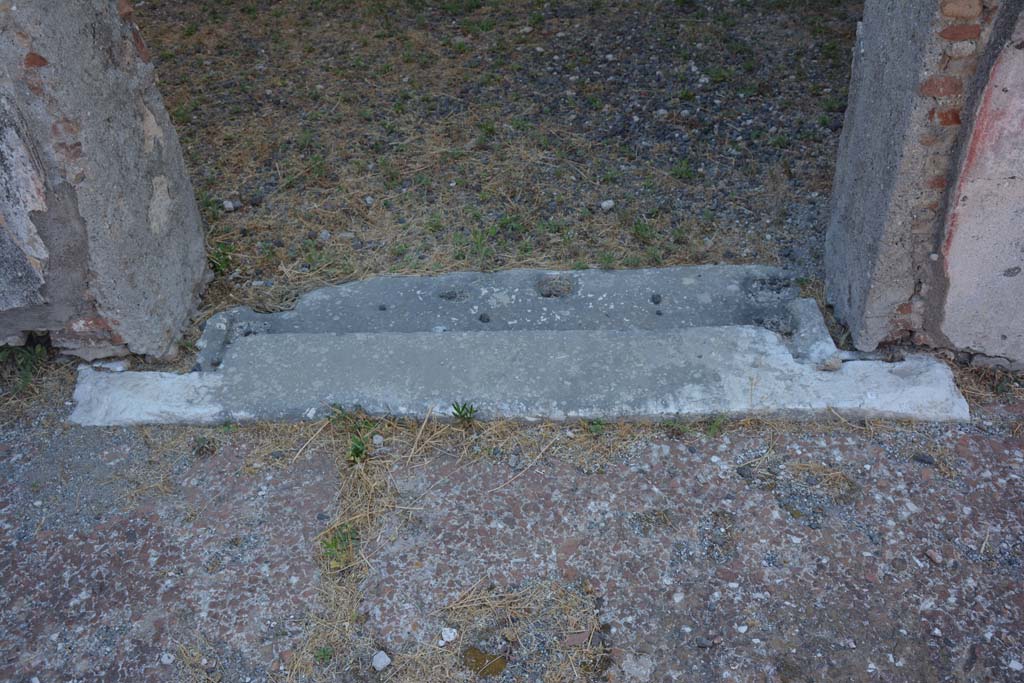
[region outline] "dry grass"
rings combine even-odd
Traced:
[[[687,263],[777,261],[779,244],[765,229],[783,233],[793,189],[828,191],[833,140],[827,129],[812,124],[846,82],[844,50],[807,63],[822,66],[811,88],[780,89],[774,75],[735,68],[737,51],[752,60],[751,48],[733,37],[737,15],[725,10],[706,16],[679,12],[673,5],[635,4],[653,28],[648,38],[663,58],[664,79],[651,74],[650,84],[583,78],[565,90],[546,82],[552,51],[562,51],[566,73],[589,73],[594,47],[571,42],[579,34],[617,38],[601,3],[568,3],[563,13],[529,2],[441,2],[439,7],[409,0],[307,0],[270,3],[150,0],[135,12],[153,52],[164,97],[180,134],[209,231],[209,253],[219,275],[205,301],[210,311],[241,303],[264,309],[287,308],[299,292],[376,273],[415,273],[536,266],[557,268],[654,266]],[[691,58],[728,81],[747,101],[772,101],[808,124],[799,141],[736,136],[735,113],[680,114],[697,107],[682,81]],[[636,96],[663,102],[670,112],[662,122],[668,132],[638,138],[585,132],[581,120],[629,117],[623,101]],[[852,25],[842,12],[815,10],[813,39],[850,40]],[[243,210],[226,214],[220,207],[224,199],[241,199]],[[608,197],[617,200],[617,210],[605,214],[596,207]],[[786,12],[806,10],[778,6],[779,26],[790,26]],[[691,142],[683,158],[676,138],[685,131]],[[705,43],[701,55],[679,46]],[[748,216],[769,216],[767,225]]]
[[[996,404],[1017,403],[1024,401],[1024,376],[997,368],[975,367],[954,363],[950,363],[958,387],[970,404],[972,409]]]
[[[802,477],[806,483],[822,490],[834,501],[848,501],[859,488],[852,478],[840,469],[823,463],[813,462],[789,462],[786,467],[794,474]]]
[[[74,374],[77,361],[69,358],[50,359],[46,358],[32,368],[31,373],[23,374],[13,361],[0,362],[0,432],[38,412],[38,407],[43,401],[69,400],[74,384]]]
[[[213,656],[209,656],[205,653],[214,651],[201,636],[197,636],[193,643],[187,644],[180,644],[176,653],[178,674],[180,683],[223,683],[223,675],[218,669],[218,662]]]
[[[313,617],[311,635],[289,670],[289,681],[309,674],[327,679],[348,667],[364,667],[377,646],[361,627],[359,586],[373,562],[372,548],[380,541],[386,515],[402,521],[415,512],[419,500],[402,500],[391,475],[396,467],[430,467],[438,458],[455,459],[456,465],[521,452],[526,470],[542,458],[563,458],[582,466],[598,467],[631,443],[650,437],[656,428],[650,425],[614,425],[598,431],[591,422],[574,426],[555,423],[531,425],[502,421],[467,425],[428,419],[419,423],[407,420],[372,420],[363,415],[339,413],[319,425],[309,427],[313,439],[304,440],[300,448],[331,451],[338,459],[342,477],[339,513],[319,537],[321,566],[324,573],[323,610]],[[567,635],[581,632],[598,633],[592,597],[585,588],[544,583],[508,593],[480,583],[441,610],[447,623],[458,629],[463,639],[447,647],[421,646],[409,652],[390,653],[394,661],[384,679],[394,681],[470,680],[462,654],[470,637],[477,641],[485,634],[496,634],[517,645],[517,661],[542,655],[524,646],[526,631]],[[549,681],[568,680],[603,667],[605,652],[601,639],[596,636],[578,644],[555,647],[556,655],[538,665]],[[354,465],[350,459],[353,435],[372,441],[372,434],[384,435],[385,444]]]

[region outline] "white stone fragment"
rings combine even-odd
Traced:
[[[373,669],[380,672],[387,668],[392,662],[392,661],[388,654],[382,650],[380,650],[373,655],[372,662]]]

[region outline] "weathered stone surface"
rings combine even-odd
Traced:
[[[1019,47],[1024,37],[1024,22],[1019,22],[1016,31],[994,64],[976,114],[946,224],[946,236],[943,251],[947,288],[941,331],[954,346],[1005,359],[1008,364],[1024,365],[1024,315],[1020,304],[1024,301],[1024,139],[1024,51]]]
[[[545,457],[525,468],[513,466],[506,453],[470,460],[452,456],[392,469],[392,478],[401,492],[398,504],[416,511],[393,513],[377,541],[366,547],[372,566],[362,586],[365,626],[372,641],[400,654],[433,642],[449,605],[476,587],[491,586],[497,594],[544,582],[582,585],[594,596],[613,662],[610,680],[689,681],[948,681],[1017,680],[1024,644],[1020,624],[1024,616],[1020,542],[1024,528],[1024,501],[1017,477],[1024,464],[1021,441],[952,429],[927,436],[889,431],[802,435],[786,429],[767,435],[735,434],[621,448],[603,466],[584,471],[570,458]],[[942,476],[937,468],[909,459],[921,446],[955,464],[956,477]],[[543,676],[514,648],[508,671],[524,680],[540,680]],[[489,636],[483,629],[465,635],[469,642]],[[629,679],[642,670],[649,678]]]
[[[207,271],[200,220],[175,133],[160,98],[145,45],[131,21],[130,5],[102,0],[76,0],[72,2],[0,3],[0,124],[0,338],[16,338],[26,331],[49,332],[56,346],[87,358],[128,352],[166,355],[191,312]]]
[[[270,419],[311,419],[328,414],[332,405],[402,416],[449,415],[453,401],[473,402],[482,417],[584,419],[763,414],[808,418],[835,410],[852,416],[934,420],[966,420],[969,413],[946,365],[927,355],[912,356],[901,362],[850,361],[832,373],[798,361],[776,333],[746,325],[659,333],[580,331],[557,332],[253,335],[233,344],[218,371],[177,375],[166,373],[102,373],[87,367],[80,369],[73,422],[101,425],[187,422],[200,423]]]
[[[337,465],[329,455],[307,453],[286,471],[272,466],[244,439],[225,445],[207,435],[179,441],[170,454],[153,450],[149,438],[134,431],[36,428],[0,430],[0,642],[0,681],[127,681],[149,683],[188,680],[198,670],[206,681],[266,681],[281,671],[283,658],[303,643],[304,620],[317,604],[320,576],[316,556],[316,536],[333,510],[338,490]],[[190,673],[182,648],[202,653]]]
[[[858,27],[848,105],[840,144],[832,200],[832,215],[826,239],[826,267],[829,302],[835,307],[837,316],[849,326],[855,344],[862,350],[871,350],[893,334],[892,321],[895,310],[914,295],[911,231],[916,206],[915,197],[924,154],[917,142],[926,110],[932,105],[919,96],[919,88],[944,91],[950,87],[944,82],[922,86],[926,50],[937,12],[934,0],[867,0],[862,24]]]
[[[782,269],[758,266],[689,266],[615,271],[594,270],[566,272],[525,269],[487,273],[464,272],[433,276],[384,276],[316,290],[303,296],[292,310],[264,315],[242,307],[211,316],[199,341],[198,367],[205,370],[216,368],[228,346],[240,338],[256,334],[319,334],[570,330],[669,331],[687,328],[753,324],[790,334],[798,324],[789,306],[799,295],[798,288]]]
[[[448,415],[453,402],[471,401],[483,417],[546,418],[644,418],[721,414],[782,414],[808,418],[834,409],[859,416],[944,420],[967,419],[967,407],[944,364],[925,355],[894,363],[840,357],[814,301],[798,299],[796,288],[777,271],[756,267],[697,267],[631,272],[555,274],[536,271],[377,279],[309,293],[292,312],[262,315],[241,308],[210,319],[200,343],[199,371],[186,374],[80,371],[73,421],[97,425],[268,419],[311,419],[329,412],[331,404],[401,416]]]

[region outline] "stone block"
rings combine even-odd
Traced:
[[[169,356],[206,280],[207,270],[201,221],[174,130],[156,87],[154,70],[137,29],[109,0],[78,0],[74,2],[0,3],[0,120],[0,340],[19,340],[28,332],[49,333],[55,346],[85,358],[132,353]]]

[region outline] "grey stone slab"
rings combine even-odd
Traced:
[[[328,415],[332,405],[400,416],[449,415],[454,401],[473,403],[482,418],[657,418],[684,416],[765,414],[808,417],[832,410],[851,416],[944,420],[967,420],[968,406],[955,387],[950,369],[930,356],[916,355],[901,362],[851,361],[828,373],[796,359],[778,333],[752,326],[690,328],[666,332],[589,330],[552,331],[448,332],[253,335],[238,339],[229,348],[218,371],[175,375],[163,373],[104,373],[85,366],[80,372],[72,421],[86,425],[312,419]]]
[[[798,290],[781,270],[754,266],[703,266],[631,271],[457,273],[434,277],[382,277],[308,293],[292,311],[263,315],[242,307],[213,316],[203,332],[198,370],[186,375],[159,373],[105,373],[89,367],[81,370],[73,421],[93,425],[183,422],[314,419],[328,414],[334,405],[399,416],[449,415],[454,402],[472,402],[482,418],[623,419],[758,413],[808,417],[833,409],[856,416],[948,420],[965,419],[969,414],[946,366],[928,356],[916,356],[896,364],[839,355],[815,301],[798,298]]]
[[[668,331],[686,328],[751,324],[789,333],[795,326],[789,304],[799,296],[798,289],[783,270],[760,266],[691,266],[619,271],[570,271],[514,270],[491,273],[462,272],[437,276],[385,276],[317,290],[302,297],[291,311],[264,315],[243,307],[224,312],[209,319],[199,344],[198,368],[205,370],[215,368],[232,341],[255,334],[417,332],[441,330],[453,332],[478,332],[548,330],[629,330]]]

